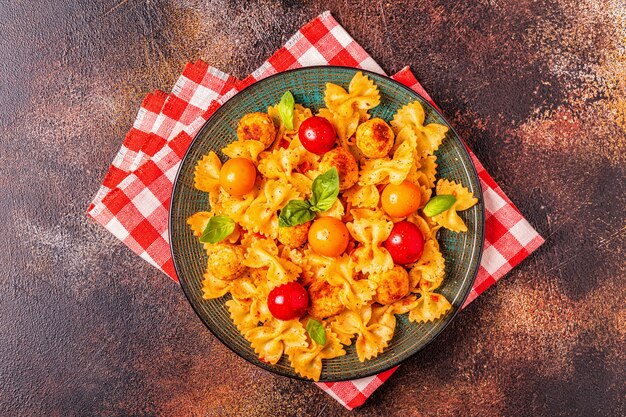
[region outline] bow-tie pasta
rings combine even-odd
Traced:
[[[422,149],[427,149],[427,153],[431,154],[438,149],[444,138],[448,130],[447,126],[434,123],[428,124],[424,127],[425,117],[425,113],[423,107],[417,100],[399,109],[391,122],[392,128],[397,132],[408,126],[412,128],[418,136],[419,147]]]
[[[409,320],[413,322],[426,322],[435,320],[440,318],[448,312],[452,307],[448,300],[443,295],[427,291],[421,290],[419,291],[420,297],[416,300],[415,305],[409,312]]]
[[[338,338],[330,329],[326,328],[326,343],[321,345],[312,340],[309,340],[309,346],[305,347],[296,347],[290,350],[289,355],[291,365],[297,373],[304,377],[315,380],[319,380],[320,375],[322,371],[322,360],[335,358],[347,354]]]
[[[478,201],[467,188],[453,181],[442,179],[437,182],[436,191],[438,195],[454,195],[456,198],[456,202],[447,210],[433,217],[433,220],[444,227],[455,232],[467,232],[467,227],[462,219],[458,216],[457,212],[469,209],[477,203]]]
[[[304,326],[297,320],[291,320],[285,321],[273,318],[262,325],[246,331],[245,336],[261,360],[267,363],[274,364],[278,362],[283,354],[289,354],[292,349],[299,348],[304,348],[308,346]]]
[[[356,310],[348,310],[336,317],[331,323],[331,328],[345,345],[351,345],[351,340],[356,334],[356,350],[360,361],[363,362],[376,356],[386,348],[394,333],[396,322],[394,312],[392,307],[383,306],[375,307],[369,305]]]
[[[243,157],[251,160],[256,162],[260,153],[264,151],[265,145],[263,142],[255,140],[244,140],[242,141],[237,141],[231,143],[222,150],[223,153],[230,158],[234,158]]]
[[[331,83],[326,83],[325,102],[327,107],[333,112],[342,117],[350,117],[355,111],[362,110],[368,110],[377,106],[380,102],[380,94],[377,87],[374,82],[360,72],[358,72],[352,80],[347,91],[341,86]]]
[[[380,212],[361,209],[356,209],[351,211],[355,220],[347,224],[348,229],[354,239],[362,244],[362,245],[354,250],[352,256],[356,261],[355,269],[367,273],[382,272],[393,268],[394,262],[389,252],[381,245],[389,236],[393,227],[393,223]]]
[[[237,127],[236,136],[222,151],[230,160],[223,163],[214,151],[197,161],[193,186],[208,194],[208,204],[187,219],[190,231],[204,247],[206,271],[201,279],[204,299],[222,298],[233,324],[264,363],[276,364],[285,354],[292,368],[301,376],[317,381],[324,376],[324,362],[347,354],[344,346],[354,343],[357,357],[362,362],[379,356],[393,341],[397,315],[408,315],[409,322],[429,322],[442,318],[453,308],[445,296],[446,263],[436,236],[441,227],[457,232],[468,230],[457,212],[471,208],[478,201],[462,184],[438,178],[436,151],[446,136],[447,126],[426,122],[425,110],[417,100],[398,109],[390,122],[372,110],[381,103],[381,94],[373,80],[359,71],[347,87],[328,82],[324,94],[324,106],[317,113],[295,102],[290,92],[277,100],[267,111],[244,114]],[[391,242],[402,221],[423,244],[423,250],[413,258],[401,261]],[[428,204],[434,196],[448,196],[449,205],[432,212]],[[323,140],[324,132],[331,137],[323,152],[311,147],[310,140]],[[321,139],[307,137],[308,127],[317,125]]]
[[[267,286],[271,289],[286,283],[296,280],[302,271],[300,267],[289,260],[282,257],[278,256],[278,249],[274,240],[270,239],[262,239],[254,242],[248,249],[247,255],[242,265],[252,268],[267,268],[266,277]]]

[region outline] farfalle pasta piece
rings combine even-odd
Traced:
[[[283,354],[289,354],[294,348],[306,348],[308,345],[304,326],[297,319],[285,321],[273,318],[262,325],[249,330],[244,335],[261,360],[267,363],[275,364],[279,361]]]
[[[396,320],[393,309],[389,306],[375,306],[371,305],[372,314],[367,327],[368,332],[364,332],[356,339],[356,347],[357,353],[361,362],[375,357],[387,347],[395,332]]]
[[[301,262],[293,258],[294,256],[293,252],[287,257],[302,268],[301,278],[303,286],[309,285],[315,281],[315,280],[322,279],[324,273],[326,269],[334,260],[332,258],[317,254],[312,249],[306,249],[302,251],[302,258]]]
[[[219,184],[219,178],[222,164],[219,158],[215,152],[212,151],[208,154],[203,156],[196,165],[194,172],[194,186],[199,190],[213,194],[219,192],[220,187]]]
[[[201,211],[194,214],[187,219],[187,223],[190,227],[192,231],[194,236],[199,237],[201,236],[213,214],[212,212]]]
[[[433,291],[441,285],[445,275],[445,261],[443,256],[437,247],[436,240],[430,239],[425,242],[423,254],[411,269],[409,273],[409,278],[410,286],[414,291],[423,290]]]
[[[213,207],[216,213],[227,216],[237,222],[241,221],[246,211],[255,199],[254,192],[240,197],[236,196],[232,196],[223,190],[221,190],[219,197],[216,203]]]
[[[419,167],[418,170],[422,175],[418,179],[418,183],[423,186],[431,189],[435,186],[436,176],[436,170],[438,166],[436,162],[436,156],[430,155],[420,159],[418,162]]]
[[[267,304],[267,298],[269,291],[265,283],[255,283],[254,277],[248,274],[238,279],[231,284],[230,291],[233,298],[225,303],[228,308],[232,319],[239,331],[243,334],[248,330],[258,326],[259,322],[263,323],[273,318]]]
[[[347,254],[337,258],[327,266],[322,274],[322,278],[326,280],[331,285],[335,287],[340,287],[339,298],[342,304],[349,309],[356,309],[370,301],[375,291],[375,287],[373,283],[367,279],[359,280],[355,280],[354,273],[356,265],[353,260]]]
[[[430,322],[443,317],[452,307],[448,300],[443,295],[427,291],[420,290],[420,296],[417,300],[414,307],[409,312],[409,320],[412,322]]]
[[[289,260],[301,268],[301,271],[299,281],[303,286],[308,286],[315,280],[321,277],[321,271],[322,267],[315,267],[309,260],[303,250],[295,248],[290,248],[284,245],[281,251],[281,257]]]
[[[207,300],[221,297],[227,293],[230,289],[232,281],[219,279],[208,269],[203,276],[202,286],[203,294],[203,298]]]
[[[377,106],[380,102],[380,93],[375,83],[361,72],[357,72],[351,81],[347,92],[342,86],[327,82],[324,100],[327,107],[332,111],[342,117],[348,117],[358,110],[368,110]]]
[[[329,328],[326,328],[326,344],[322,346],[311,339],[307,347],[296,347],[290,350],[289,355],[291,365],[297,373],[304,377],[315,381],[319,381],[322,369],[322,361],[325,359],[330,359],[342,356],[347,354],[338,338]]]
[[[273,239],[260,239],[253,242],[247,251],[247,254],[243,264],[248,267],[253,268],[267,268],[266,280],[268,289],[272,289],[283,284],[297,280],[298,276],[302,271],[299,266],[287,259],[280,257],[278,253],[278,249]]]
[[[258,170],[264,177],[273,179],[286,178],[286,176],[291,174],[298,166],[302,157],[305,152],[297,148],[296,149],[288,148],[278,148],[270,152],[264,153],[258,165]]]
[[[253,162],[257,162],[259,154],[264,151],[266,145],[262,142],[257,140],[239,140],[231,143],[221,150],[222,152],[230,158],[234,158],[241,157],[249,159],[253,161]]]
[[[453,181],[449,181],[441,178],[437,183],[436,190],[437,195],[454,195],[457,201],[447,210],[431,218],[440,225],[454,232],[465,232],[468,230],[463,220],[458,216],[457,212],[468,209],[475,205],[478,201],[468,189]]]
[[[301,198],[299,194],[289,183],[273,180],[266,182],[262,190],[241,216],[239,222],[245,228],[272,238],[277,238],[278,234],[278,210],[285,206],[289,200]]]
[[[374,185],[389,182],[393,184],[400,184],[406,179],[415,161],[415,146],[414,137],[410,137],[399,145],[395,151],[392,159],[386,158],[380,158],[367,160],[362,164],[360,176],[358,184],[362,186],[369,185]]]
[[[359,332],[363,324],[364,319],[363,315],[365,315],[365,320],[368,321],[371,316],[371,305],[367,305],[358,310],[345,310],[341,313],[329,321],[331,330],[337,335],[342,344],[350,346],[352,344],[352,340]]]
[[[423,126],[425,119],[425,113],[423,107],[419,101],[414,101],[400,108],[396,113],[390,123],[396,134],[400,132],[405,126]]]
[[[297,136],[289,144],[287,148],[279,147],[270,152],[264,152],[261,156],[258,166],[258,170],[264,177],[272,179],[279,179],[288,182],[299,192],[303,194],[310,193],[311,185],[313,180],[317,175],[316,169],[317,169],[320,157],[307,151],[301,144]]]
[[[353,209],[351,212],[354,220],[346,225],[352,237],[363,245],[353,250],[352,257],[355,261],[355,266],[356,270],[368,273],[379,273],[393,268],[394,264],[392,257],[386,249],[380,246],[389,236],[394,224],[379,212],[362,209]]]
[[[395,132],[398,133],[407,126],[411,126],[415,130],[418,135],[418,142],[422,149],[427,148],[430,155],[438,149],[446,134],[449,129],[444,125],[433,123],[424,126],[425,116],[424,110],[419,101],[415,101],[402,107],[394,116],[391,125]]]
[[[239,331],[243,334],[252,329],[257,327],[259,323],[259,319],[251,313],[251,302],[247,301],[241,301],[234,299],[224,302],[229,311],[231,319]]]
[[[380,199],[380,193],[375,185],[370,185],[362,186],[356,185],[344,192],[344,195],[352,207],[363,208],[375,208],[378,206]]]
[[[268,271],[264,269],[250,269],[248,273],[238,279],[231,285],[230,292],[233,298],[242,302],[249,301],[251,304],[250,309],[251,313],[256,317],[259,322],[264,322],[272,318],[267,304],[267,300],[270,289],[268,285],[266,276]]]
[[[356,349],[358,357],[361,362],[375,357],[385,349],[392,338],[395,331],[396,319],[394,315],[394,310],[392,306],[385,306],[375,307],[368,305],[356,310],[347,310],[337,316],[331,322],[330,327],[337,335],[343,344],[350,345],[353,337],[357,334],[356,345]]]
[[[421,134],[415,129],[411,125],[407,125],[402,128],[396,135],[395,144],[392,150],[394,150],[407,140],[415,144],[414,150],[415,154],[417,160],[430,154],[432,154],[432,150],[430,146],[427,142],[420,140]]]

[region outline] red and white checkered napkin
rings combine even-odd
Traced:
[[[127,135],[88,211],[89,215],[146,260],[176,281],[168,240],[168,212],[173,182],[180,162],[197,131],[214,111],[239,90],[269,75],[299,67],[317,65],[337,65],[361,68],[383,74],[383,70],[326,11],[303,27],[279,50],[258,69],[244,80],[240,81],[200,61],[188,64],[169,95],[158,91],[147,96],[142,104],[133,127]],[[470,151],[481,181],[486,217],[485,245],[480,268],[466,305],[493,284],[543,243],[542,237],[534,230]],[[394,368],[375,376],[347,382],[317,384],[348,409],[360,406],[398,368]],[[391,77],[409,87],[434,103],[407,67]]]

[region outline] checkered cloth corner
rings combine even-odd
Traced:
[[[240,81],[200,61],[188,64],[169,96],[159,92],[149,94],[143,102],[136,121],[115,158],[101,187],[88,210],[88,214],[144,259],[176,280],[168,240],[168,211],[173,182],[181,160],[193,137],[212,113],[223,103],[243,88],[267,76],[290,69],[315,65],[337,65],[361,68],[384,74],[380,67],[327,11],[299,30],[287,43],[247,78]],[[466,304],[470,302],[543,243],[541,236],[534,230],[470,151],[471,156],[480,178],[486,214],[485,247],[478,275]],[[332,383],[317,383],[321,388],[348,409],[358,407],[393,374],[397,367],[374,376],[351,381]],[[407,66],[392,77],[415,91],[435,105]]]

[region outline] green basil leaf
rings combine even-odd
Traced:
[[[308,201],[296,200],[290,200],[286,206],[280,211],[279,220],[279,227],[290,227],[302,224],[313,219],[315,217],[315,213],[311,210],[311,206]]]
[[[456,201],[456,197],[453,195],[438,195],[431,198],[428,202],[423,209],[424,214],[429,217],[431,217],[441,213],[449,209]]]
[[[312,194],[310,200],[312,211],[317,211],[322,212],[331,208],[337,199],[339,192],[339,177],[336,167],[333,167],[315,178],[312,185]]]
[[[295,103],[294,97],[290,91],[286,91],[282,97],[277,109],[281,118],[282,122],[287,130],[293,130],[293,122]]]
[[[235,222],[227,216],[212,216],[210,219],[200,238],[200,242],[205,243],[216,243],[221,241],[228,237],[235,229]]]
[[[313,319],[309,319],[306,326],[307,333],[308,333],[311,339],[321,346],[325,346],[327,340],[325,330],[323,324]]]

